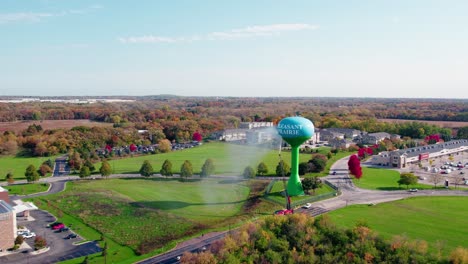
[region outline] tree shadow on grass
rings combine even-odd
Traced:
[[[402,187],[377,187],[376,189],[378,190],[391,191],[403,190],[407,190],[406,188]]]
[[[221,203],[190,203],[178,201],[150,201],[134,202],[129,204],[133,206],[140,208],[149,208],[156,209],[164,211],[178,209],[182,209],[189,206],[206,205],[223,205],[223,204],[227,205],[240,204],[245,203],[245,200],[241,201]],[[228,217],[225,215],[219,214],[217,210],[213,210],[212,213],[208,213],[205,211],[196,211],[192,213],[188,211],[184,212],[184,216],[192,216],[205,217],[218,218],[222,219]]]
[[[201,180],[197,178],[193,179],[188,179],[176,177],[171,177],[163,178],[157,177],[159,178],[149,177],[145,177],[141,176],[143,177],[137,177],[119,178],[119,179],[131,181],[134,180],[142,180],[160,182],[169,182],[173,181],[186,182],[197,182],[201,181]]]
[[[248,200],[239,200],[241,201],[225,202],[218,202],[196,203],[191,203],[179,201],[147,201],[133,202],[129,204],[133,206],[143,208],[141,207],[148,208],[154,208],[162,210],[168,210],[179,209],[184,208],[189,206],[218,205],[226,205],[241,204],[246,202]]]

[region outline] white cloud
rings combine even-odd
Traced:
[[[29,12],[24,12],[8,13],[0,14],[0,24],[4,24],[16,22],[38,22],[44,19],[53,17],[64,16],[69,14],[80,15],[88,13],[98,9],[104,8],[99,5],[93,5],[86,8],[80,9],[75,9],[63,11],[55,13],[51,13]]]
[[[235,39],[256,37],[275,36],[281,35],[283,32],[309,30],[315,30],[319,28],[319,25],[303,24],[273,24],[271,25],[259,25],[219,32],[212,32],[202,36],[197,35],[188,37],[171,37],[147,35],[136,37],[121,37],[117,39],[122,43],[164,43],[187,42],[206,40],[231,40]]]
[[[44,13],[24,12],[19,12],[17,13],[12,13],[0,14],[0,24],[3,24],[12,22],[23,21],[34,22],[39,21],[44,18],[56,16],[56,14],[48,13]]]

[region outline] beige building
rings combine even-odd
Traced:
[[[5,251],[8,249],[13,247],[16,236],[17,231],[16,216],[14,209],[6,202],[4,200],[0,200],[0,251]]]
[[[372,156],[371,163],[375,165],[395,167],[400,168],[404,168],[408,166],[408,164],[415,164],[421,161],[426,161],[433,158],[446,157],[453,155],[457,155],[464,152],[468,152],[468,139],[461,139],[459,140],[455,140],[442,143],[416,147],[400,150],[390,151],[386,151],[382,152],[377,155]]]

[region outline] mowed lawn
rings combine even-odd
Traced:
[[[43,162],[50,159],[54,162],[57,156],[49,157],[24,157],[8,156],[4,156],[0,158],[0,180],[4,180],[7,173],[12,172],[15,180],[25,179],[24,172],[25,174],[26,168],[30,165],[34,165],[38,169]]]
[[[397,182],[400,178],[400,174],[398,171],[389,169],[374,168],[362,167],[363,175],[361,179],[353,179],[353,183],[358,187],[363,189],[380,190],[406,190],[406,185],[399,186]],[[432,185],[422,184],[417,184],[413,185],[409,185],[408,189],[409,188],[426,189],[432,189],[433,187]],[[441,184],[438,185],[441,186]]]
[[[10,196],[11,195],[27,195],[42,192],[44,192],[48,190],[50,185],[49,183],[35,183],[31,184],[17,184],[5,186],[2,187],[7,190],[8,190]]]
[[[222,179],[215,180],[191,181],[181,182],[176,179],[110,179],[106,180],[97,180],[70,182],[66,191],[41,198],[44,202],[60,209],[63,213],[73,216],[122,245],[126,245],[135,250],[150,249],[160,248],[170,242],[190,235],[199,232],[207,227],[215,227],[221,225],[229,218],[238,216],[242,211],[242,207],[249,194],[249,188],[241,182]]]
[[[391,238],[396,235],[404,235],[411,239],[425,240],[429,243],[430,249],[435,250],[437,241],[440,241],[444,246],[443,251],[446,255],[458,246],[468,248],[468,197],[416,197],[408,199],[385,203],[378,204],[374,206],[362,205],[354,205],[328,213],[332,220],[339,226],[350,228],[363,221],[368,224],[370,228],[387,238]]]
[[[156,179],[113,179],[111,180],[90,181],[83,184],[74,185],[77,187],[83,188],[87,191],[93,191],[106,190],[115,192],[143,206],[157,209],[204,224],[209,224],[235,215],[239,212],[249,193],[249,188],[241,184],[231,182],[221,179],[207,179],[200,181],[187,181]]]
[[[109,161],[114,174],[138,173],[139,170],[144,160],[149,160],[155,172],[158,173],[165,159],[171,160],[173,173],[178,174],[181,166],[185,160],[189,160],[193,166],[194,173],[199,174],[206,159],[211,158],[214,162],[216,174],[220,174],[241,175],[246,166],[252,166],[255,170],[259,163],[263,161],[267,166],[269,170],[268,175],[275,175],[275,171],[279,160],[278,150],[250,146],[230,144],[228,143],[212,142],[214,143],[207,143],[197,147],[165,153],[127,158],[118,159]],[[281,154],[283,160],[290,164],[291,155],[290,152],[283,151]],[[301,162],[310,160],[312,154],[300,154],[300,158]],[[100,168],[101,164],[96,164],[96,168]]]

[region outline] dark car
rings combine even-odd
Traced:
[[[65,227],[63,227],[57,230],[59,232],[65,232],[69,231],[69,228]]]
[[[72,239],[77,238],[77,235],[73,233],[71,234],[70,234],[66,237],[64,238],[67,239]]]

